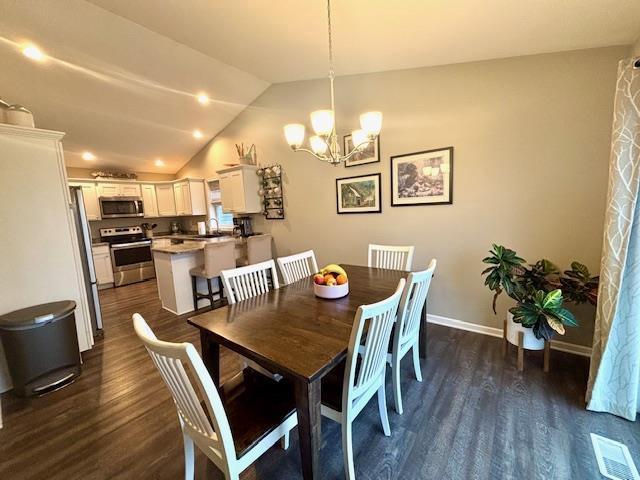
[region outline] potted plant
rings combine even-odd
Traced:
[[[556,334],[564,335],[566,326],[577,326],[577,322],[573,314],[563,306],[565,301],[577,304],[588,302],[596,305],[599,277],[592,277],[587,267],[579,262],[573,262],[570,269],[561,273],[553,263],[546,259],[542,259],[533,264],[528,264],[512,250],[499,245],[494,244],[489,256],[483,259],[484,263],[489,265],[481,274],[486,275],[485,284],[494,293],[493,302],[493,310],[496,314],[496,300],[503,291],[518,303],[509,309],[506,335],[510,343],[517,344],[518,332],[522,331],[524,335],[524,348],[532,350],[540,350],[544,348],[544,341],[549,340]]]

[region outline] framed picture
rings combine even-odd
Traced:
[[[381,212],[381,173],[343,178],[336,179],[336,187],[337,209],[337,214],[373,213],[377,213]]]
[[[351,167],[371,163],[380,162],[380,136],[378,136],[374,142],[370,142],[365,149],[354,154],[350,159],[345,162],[345,167]],[[351,134],[343,136],[343,145],[345,154],[350,153],[354,147]]]
[[[453,204],[453,146],[439,149],[400,155],[391,157],[391,206],[397,206]]]

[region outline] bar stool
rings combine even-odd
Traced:
[[[272,236],[269,234],[261,234],[259,235],[251,236],[247,238],[247,264],[250,265],[273,259],[271,244],[272,242]]]
[[[204,298],[209,299],[212,310],[214,307],[214,295],[220,295],[220,306],[222,306],[223,300],[223,284],[219,279],[219,290],[213,293],[212,282],[213,279],[220,276],[221,269],[223,270],[235,268],[235,242],[231,241],[206,243],[204,250],[204,265],[192,268],[190,271],[192,282],[192,288],[194,305],[194,309],[198,310],[198,300]],[[197,278],[202,278],[206,280],[208,289],[208,293],[200,293],[197,289]]]

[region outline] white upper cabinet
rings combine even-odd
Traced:
[[[146,218],[154,218],[159,216],[158,210],[158,206],[156,196],[156,186],[152,184],[142,184],[140,186],[142,193],[143,205]]]
[[[97,183],[97,189],[98,197],[113,197],[120,196],[120,185],[115,183]]]
[[[100,220],[100,211],[97,190],[95,183],[91,182],[70,182],[69,186],[77,186],[82,188],[85,211],[88,220]]]
[[[121,196],[137,197],[141,197],[141,188],[139,184],[120,184],[121,190],[120,188]]]
[[[174,188],[175,202],[177,215],[204,215],[207,213],[206,208],[206,203],[204,181],[187,179],[174,183],[173,188]]]
[[[97,184],[98,196],[101,197],[115,197],[119,196],[140,197],[141,195],[140,185],[136,183],[110,183],[102,182]]]
[[[100,220],[99,197],[141,197],[144,204],[145,218],[163,217],[207,215],[207,204],[204,180],[187,178],[179,180],[154,183],[143,183],[135,181],[104,181],[100,182],[84,181],[80,179],[71,180],[68,185],[79,186],[83,188],[85,207],[89,220]]]
[[[258,213],[262,211],[262,206],[259,194],[259,178],[256,172],[258,167],[250,165],[239,165],[218,171],[222,206],[224,211],[241,214]]]
[[[158,214],[160,217],[167,216],[176,216],[176,207],[173,184],[169,183],[165,184],[156,184],[156,194]]]

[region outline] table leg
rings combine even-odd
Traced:
[[[319,462],[321,441],[321,381],[319,379],[310,383],[303,380],[297,380],[295,383],[295,397],[298,419],[298,429],[300,441],[300,449],[302,461],[303,478],[307,480],[320,478]]]
[[[420,326],[419,343],[420,358],[427,359],[427,306],[426,301],[424,306],[423,306]]]
[[[203,361],[213,380],[214,384],[218,387],[220,386],[220,365],[219,344],[212,340],[209,334],[205,331],[201,329],[200,334],[202,357]]]

